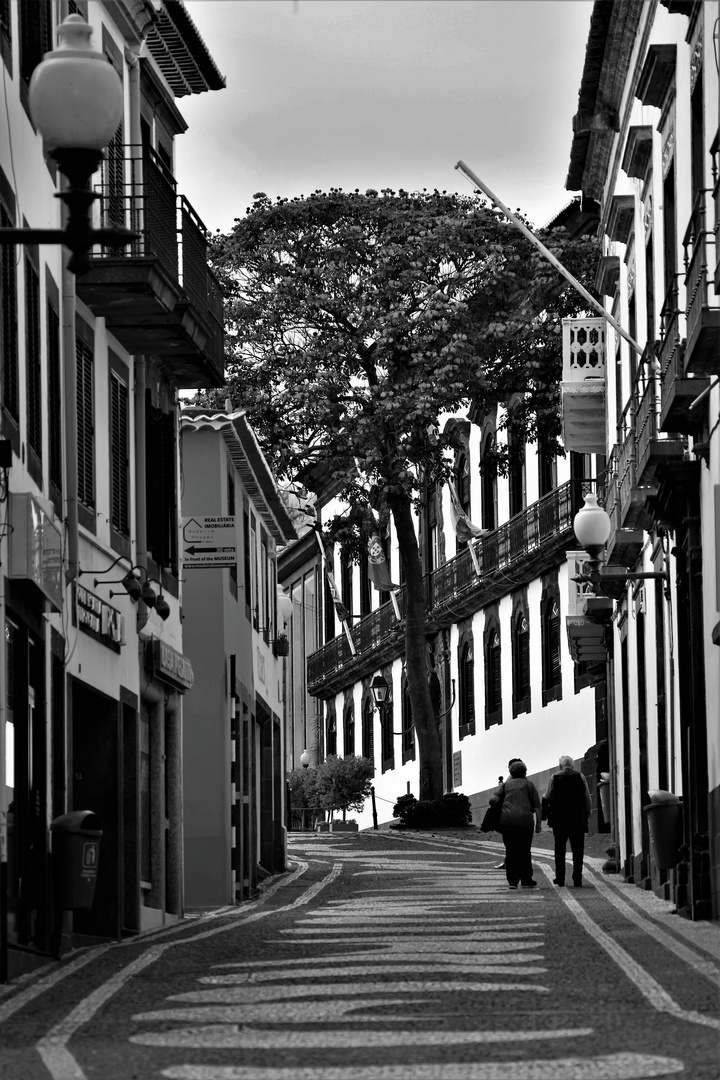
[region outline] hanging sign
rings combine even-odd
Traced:
[[[210,568],[235,566],[237,558],[236,543],[236,518],[231,516],[218,516],[214,517],[186,517],[182,519],[183,547],[183,568]]]

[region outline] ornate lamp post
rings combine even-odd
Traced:
[[[94,245],[123,246],[138,238],[138,234],[122,227],[92,228],[91,205],[100,196],[90,187],[90,180],[102,160],[104,151],[118,127],[123,115],[123,88],[117,73],[102,54],[91,49],[90,40],[92,29],[79,15],[69,15],[57,29],[58,47],[47,54],[32,74],[28,91],[31,116],[43,139],[45,152],[67,179],[69,187],[55,196],[67,204],[68,214],[65,229],[0,228],[0,244],[63,244],[72,252],[68,267],[75,274],[86,273],[90,267],[89,252]]]

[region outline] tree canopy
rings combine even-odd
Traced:
[[[322,475],[356,510],[354,521],[361,522],[367,505],[393,516],[406,582],[405,632],[408,685],[421,756],[421,798],[442,795],[440,742],[426,681],[424,653],[425,593],[412,513],[427,483],[448,476],[452,435],[439,431],[440,419],[472,405],[480,412],[510,405],[507,422],[523,430],[522,442],[542,437],[546,446],[558,445],[563,317],[583,313],[585,302],[521,232],[481,198],[440,192],[344,191],[333,189],[306,197],[272,200],[262,193],[230,232],[215,239],[212,257],[226,294],[227,387],[204,399],[220,401],[229,395],[246,409],[263,448],[279,476]],[[543,237],[545,244],[587,287],[595,268],[597,248],[590,238],[574,240],[559,230]],[[499,467],[507,450],[498,449]]]

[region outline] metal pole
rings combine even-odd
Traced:
[[[373,822],[373,826],[374,830],[378,830],[378,824],[376,804],[375,793],[375,789],[372,785],[370,789],[371,797],[372,810]]]
[[[632,337],[618,322],[581,284],[545,246],[526,225],[503,204],[497,197],[469,168],[461,159],[454,168],[461,172],[469,179],[499,208],[512,224],[516,226],[538,249],[541,253],[569,282],[595,310],[599,312],[632,347],[640,355],[642,351],[637,343]]]

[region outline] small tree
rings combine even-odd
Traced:
[[[342,810],[345,821],[347,810],[361,811],[370,791],[373,772],[373,764],[369,759],[354,755],[348,755],[342,758],[331,754],[326,760],[313,771],[319,806],[330,811],[331,817],[335,809]]]

